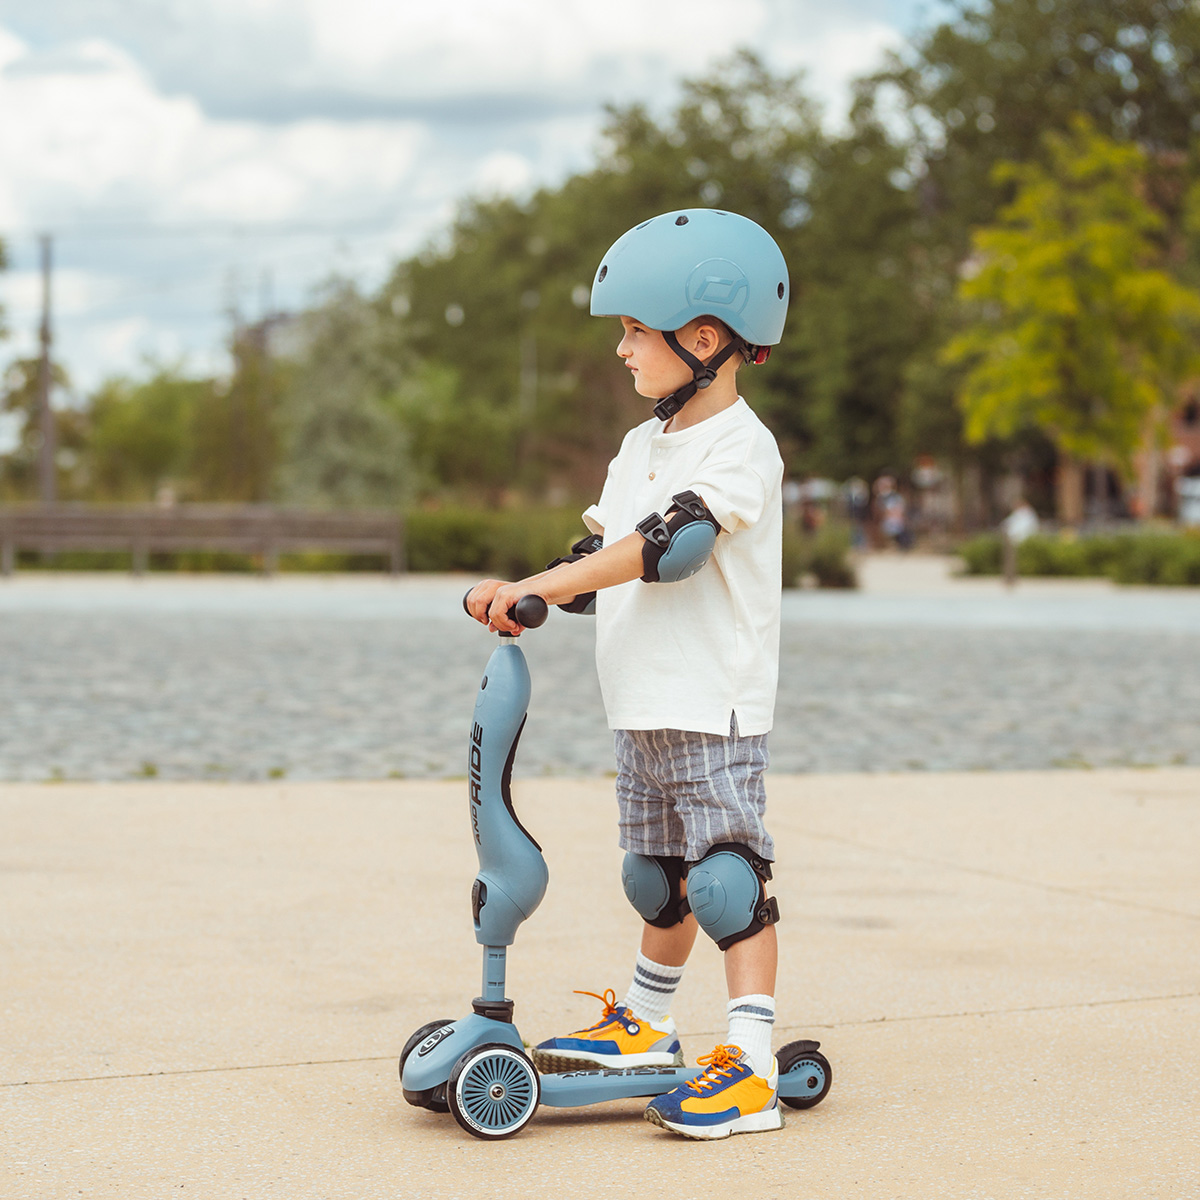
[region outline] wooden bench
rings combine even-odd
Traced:
[[[331,512],[258,505],[186,504],[167,506],[111,506],[65,503],[48,505],[0,506],[0,574],[11,575],[21,549],[46,554],[71,550],[130,551],[135,575],[145,572],[149,553],[191,550],[225,551],[261,555],[265,573],[276,571],[279,553],[311,550],[382,555],[395,575],[403,570],[404,543],[402,518],[396,513],[370,510]]]

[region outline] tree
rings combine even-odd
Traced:
[[[944,361],[967,368],[959,393],[970,441],[1009,436],[1027,425],[1044,430],[1065,461],[1059,515],[1072,522],[1081,517],[1073,460],[1100,460],[1126,475],[1149,430],[1159,427],[1180,381],[1200,366],[1193,338],[1200,325],[1200,296],[1179,284],[1163,269],[1162,218],[1143,198],[1147,156],[1138,147],[1118,144],[1097,132],[1089,120],[1078,118],[1070,136],[1049,134],[1046,147],[1051,166],[1004,164],[997,168],[998,180],[1015,186],[1015,199],[1001,211],[998,222],[974,234],[974,258],[958,292],[975,319],[944,348]]]
[[[323,302],[302,317],[299,338],[302,349],[290,369],[280,400],[281,459],[276,490],[289,503],[328,507],[401,506],[411,485],[406,435],[400,419],[398,393],[406,352],[396,339],[396,321],[378,305],[363,298],[351,284],[337,279],[326,286]]]
[[[231,345],[234,369],[230,379],[214,381],[200,398],[192,416],[189,474],[196,499],[250,502],[264,502],[271,499],[278,462],[278,413],[284,373],[268,352],[266,326],[235,328]]]
[[[928,336],[929,308],[915,301],[921,265],[915,235],[917,214],[914,194],[904,171],[905,151],[893,144],[871,112],[859,110],[847,135],[817,148],[804,196],[805,218],[796,229],[792,311],[778,362],[791,386],[774,389],[768,413],[777,432],[793,441],[792,467],[841,479],[854,474],[874,476],[896,462],[900,412],[906,367],[915,347]]]
[[[894,54],[887,69],[860,85],[873,102],[897,93],[908,122],[908,140],[922,163],[922,200],[929,220],[942,226],[942,238],[965,253],[971,228],[990,221],[1007,196],[1007,180],[991,173],[996,162],[1041,160],[1047,131],[1067,132],[1076,113],[1089,117],[1099,131],[1115,140],[1139,143],[1153,156],[1186,152],[1195,134],[1200,103],[1200,8],[1190,0],[954,0],[952,16],[916,38],[910,51]]]
[[[8,454],[0,455],[0,499],[17,500],[34,500],[38,493],[38,467],[41,442],[39,392],[38,385],[40,361],[35,358],[15,360],[0,379],[0,412],[15,419],[17,430],[17,444]],[[56,432],[58,494],[66,499],[78,495],[86,479],[80,469],[87,436],[85,416],[77,409],[59,406],[53,410]],[[50,386],[66,389],[70,380],[60,365],[53,364]]]
[[[192,434],[202,408],[211,401],[214,384],[211,380],[186,378],[178,368],[158,365],[148,379],[138,383],[122,377],[106,381],[91,398],[87,414],[88,436],[84,455],[90,494],[95,499],[147,502],[155,498],[161,488],[169,486],[185,496],[192,490],[190,479],[193,463]]]

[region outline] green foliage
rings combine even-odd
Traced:
[[[1033,577],[1108,577],[1121,584],[1179,585],[1200,585],[1200,534],[1146,530],[1111,534],[1094,534],[1076,538],[1036,534],[1017,546],[1017,570],[1019,575]],[[964,573],[970,575],[999,575],[1002,570],[1002,546],[999,534],[987,533],[973,538],[962,544],[957,551],[964,563]]]
[[[895,462],[901,396],[905,385],[905,369],[915,347],[928,335],[928,311],[913,302],[917,260],[912,252],[917,200],[904,172],[905,149],[890,143],[881,126],[863,114],[847,138],[831,140],[817,149],[805,198],[808,216],[796,238],[795,287],[790,323],[778,369],[787,371],[795,387],[783,404],[774,396],[766,411],[777,432],[800,448],[791,458],[794,469],[841,479],[856,473],[873,477]]]
[[[336,280],[327,287],[321,303],[303,317],[298,335],[302,350],[284,379],[276,405],[281,445],[276,489],[285,502],[313,507],[394,507],[403,505],[410,490],[411,472],[397,394],[406,362],[396,320],[379,305],[366,300],[347,282]]]
[[[852,532],[848,526],[826,521],[815,533],[803,531],[794,522],[784,523],[782,578],[784,588],[799,587],[805,576],[812,575],[820,588],[857,588],[857,577],[851,558]]]
[[[0,413],[13,415],[18,421],[18,442],[11,452],[0,456],[0,500],[32,500],[38,497],[38,475],[41,438],[38,390],[39,359],[29,358],[14,361],[0,378]],[[62,498],[75,498],[86,485],[86,478],[80,469],[80,459],[87,442],[86,417],[77,409],[58,406],[54,410],[57,455],[56,466],[58,495]],[[69,385],[68,375],[58,364],[53,364],[51,377],[52,387],[62,389]]]
[[[1040,161],[1046,131],[1066,132],[1077,113],[1086,116],[1108,137],[1177,152],[1186,152],[1194,137],[1194,114],[1200,110],[1200,9],[1188,0],[957,0],[948,19],[917,35],[910,50],[893,55],[889,66],[862,87],[866,95],[899,102],[910,123],[910,138],[924,165],[926,211],[956,258],[965,250],[968,229],[991,221],[1005,194],[1005,184],[991,173],[997,161]]]
[[[1159,265],[1163,256],[1153,240],[1162,220],[1142,198],[1145,155],[1135,147],[1117,145],[1080,119],[1071,137],[1049,136],[1051,166],[1004,164],[999,173],[1017,185],[1016,199],[1002,210],[998,224],[979,231],[974,238],[977,272],[962,279],[960,296],[972,308],[974,323],[950,341],[943,354],[948,363],[968,368],[958,397],[967,415],[967,437],[976,443],[990,436],[1009,437],[1026,425],[1043,429],[1061,449],[1081,458],[1105,461],[1126,472],[1144,439],[1147,421],[1163,415],[1163,398],[1200,365],[1194,346],[1194,331],[1200,323],[1200,297],[1179,285]]]
[[[542,571],[549,561],[567,552],[571,544],[586,532],[576,509],[519,509],[499,510],[448,506],[436,509],[413,512],[406,523],[406,547],[409,570],[430,572],[463,571],[506,579],[518,579]]]
[[[965,541],[957,547],[956,552],[963,562],[963,573],[972,576],[997,575],[1002,572],[1002,557],[1003,549],[1001,536],[990,532],[977,535]]]
[[[205,405],[213,395],[210,381],[184,378],[178,369],[158,366],[150,378],[138,384],[126,379],[110,379],[92,396],[88,417],[87,464],[92,499],[140,501],[152,500],[161,486],[183,485],[190,475],[194,450],[193,432]]]
[[[1152,584],[1173,586],[1200,585],[1200,534],[1192,532],[1181,534],[1151,531],[1138,536],[1121,539],[1117,546],[1109,573],[1117,582],[1125,584]]]
[[[234,363],[233,376],[227,381],[215,381],[195,413],[192,431],[192,452],[190,466],[192,490],[197,498],[250,502],[263,502],[271,498],[278,460],[278,415],[283,381],[281,369],[267,354],[262,329],[235,330],[231,347]]]
[[[941,348],[961,325],[955,296],[959,267],[970,251],[971,229],[996,222],[998,210],[1012,198],[1014,179],[993,170],[998,162],[1048,165],[1047,132],[1067,133],[1080,113],[1111,139],[1154,148],[1146,172],[1145,196],[1161,213],[1166,225],[1157,238],[1175,248],[1179,238],[1183,174],[1195,179],[1194,114],[1200,110],[1200,8],[1186,0],[955,0],[946,18],[917,33],[909,46],[891,55],[885,69],[858,84],[859,105],[900,119],[905,128],[898,140],[908,153],[918,214],[911,233],[914,307],[927,313],[926,336],[913,344],[906,366],[897,434],[906,457],[922,451],[957,460],[983,457],[998,461],[1009,449],[994,430],[985,445],[968,448],[962,438],[962,415],[953,401],[962,371],[939,359]],[[1180,277],[1200,275],[1172,249]]]

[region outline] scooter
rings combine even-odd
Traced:
[[[399,1063],[404,1098],[412,1105],[450,1114],[467,1133],[495,1141],[518,1133],[533,1117],[539,1105],[574,1107],[627,1098],[658,1096],[701,1074],[699,1068],[643,1067],[539,1073],[513,1021],[513,1001],[505,996],[506,955],[520,924],[534,913],[546,891],[549,871],[539,845],[518,820],[511,794],[511,773],[531,694],[531,680],[525,657],[514,635],[500,632],[498,645],[489,659],[476,699],[468,746],[469,815],[480,867],[470,894],[476,941],[483,947],[482,995],[473,1001],[470,1015],[430,1021],[414,1031],[403,1047]],[[810,1109],[826,1097],[832,1081],[832,1068],[815,1041],[793,1041],[777,1051],[780,1101],[795,1109]],[[529,594],[508,612],[526,630],[542,626],[549,612],[543,598]]]

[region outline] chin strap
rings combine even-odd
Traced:
[[[705,363],[684,348],[679,342],[674,331],[663,331],[664,339],[676,355],[690,367],[693,373],[693,380],[671,394],[659,400],[654,407],[654,415],[664,423],[681,410],[685,403],[693,397],[698,390],[707,389],[716,378],[719,369],[735,352],[745,353],[745,343],[737,337]]]

